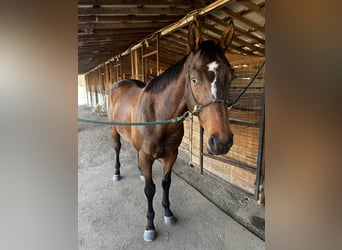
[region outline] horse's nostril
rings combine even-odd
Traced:
[[[208,141],[209,151],[210,154],[216,154],[214,155],[221,154],[226,154],[229,150],[233,144],[233,135],[234,134],[230,133],[228,139],[228,140],[223,141],[219,139],[217,135],[215,134],[209,137]]]
[[[211,135],[213,136],[210,136],[208,143],[209,141],[209,145],[211,148],[216,150],[217,148],[217,141],[216,143],[217,140],[215,136],[216,135]]]

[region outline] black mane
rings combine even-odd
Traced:
[[[146,91],[159,92],[163,90],[173,81],[177,79],[183,68],[183,67],[188,55],[187,55],[175,64],[167,69],[167,70],[157,77],[151,80],[146,86],[144,91]]]
[[[133,79],[129,79],[132,81],[136,84],[136,86],[140,88],[144,88],[146,86],[145,83],[139,80]]]

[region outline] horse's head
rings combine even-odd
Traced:
[[[223,32],[221,39],[216,43],[212,41],[201,42],[200,31],[194,21],[189,28],[188,41],[191,52],[188,58],[187,87],[187,104],[189,110],[197,110],[199,121],[204,130],[209,137],[207,144],[208,153],[216,155],[227,153],[230,148],[233,144],[233,136],[229,124],[229,116],[227,106],[229,99],[228,92],[233,76],[233,72],[229,63],[225,56],[225,51],[231,43],[233,37],[234,29],[233,23],[230,22]]]

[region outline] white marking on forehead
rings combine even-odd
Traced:
[[[212,62],[207,64],[208,70],[209,71],[210,71],[214,72],[215,76],[214,80],[211,83],[211,92],[215,99],[217,98],[217,88],[216,83],[217,75],[217,71],[216,71],[219,65],[217,65],[219,64],[215,61]]]
[[[212,62],[207,64],[208,70],[210,71],[214,71],[216,74],[216,70],[219,65],[218,65],[216,61],[214,61]]]

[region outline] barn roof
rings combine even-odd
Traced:
[[[146,43],[158,33],[161,38],[161,46],[168,46],[171,54],[186,50],[187,46],[187,25],[196,13],[202,16],[202,32],[206,38],[219,38],[228,19],[233,18],[235,26],[235,35],[230,52],[238,54],[264,56],[265,50],[265,0],[259,0],[157,0],[78,0],[78,73],[82,74],[87,72],[119,55],[127,53],[128,49],[139,47],[142,43]]]

